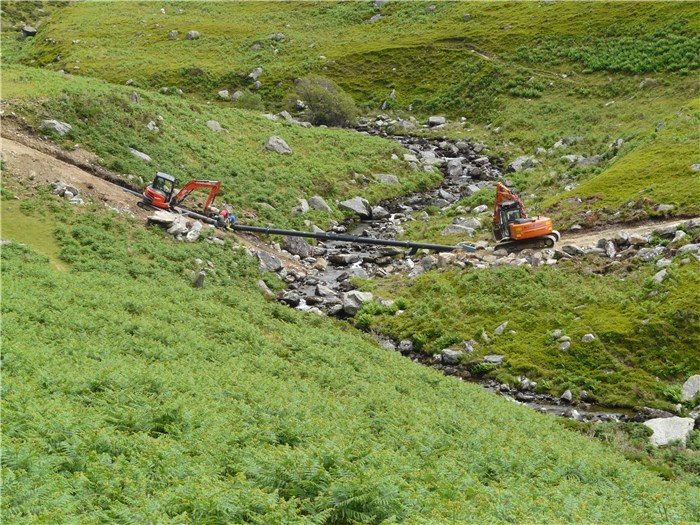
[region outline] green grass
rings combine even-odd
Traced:
[[[678,401],[666,387],[682,383],[700,364],[696,343],[700,334],[700,320],[694,307],[700,296],[700,283],[697,261],[682,267],[677,262],[669,268],[669,278],[661,285],[652,286],[651,277],[656,270],[651,265],[641,266],[631,273],[626,270],[602,276],[590,273],[596,260],[577,266],[531,269],[503,267],[487,270],[452,270],[426,273],[407,283],[397,278],[365,285],[381,297],[399,300],[404,311],[398,316],[395,308],[368,306],[359,314],[358,321],[363,327],[401,339],[411,339],[424,353],[433,354],[472,338],[479,342],[474,355],[465,355],[466,363],[478,364],[486,354],[506,354],[503,366],[490,374],[512,385],[519,374],[540,382],[540,389],[558,396],[569,387],[574,393],[583,388],[600,402],[611,405],[673,407]],[[571,337],[571,350],[562,353],[551,334],[556,328]],[[493,336],[493,330],[504,321],[510,322],[504,336]],[[580,341],[585,333],[593,333],[598,339],[586,345]],[[487,344],[480,338],[483,331],[490,337]]]
[[[700,520],[700,491],[684,482],[665,482],[645,466],[632,464],[612,449],[562,428],[556,421],[415,364],[381,348],[345,324],[266,302],[255,286],[258,265],[239,251],[202,242],[191,244],[176,243],[157,230],[144,230],[102,210],[64,217],[56,232],[71,272],[54,272],[46,259],[14,244],[2,249],[3,321],[3,516],[7,522],[118,523],[282,523],[578,522],[595,523],[691,522]],[[215,268],[200,291],[191,286],[196,257],[213,261]]]
[[[68,148],[77,143],[100,156],[105,166],[121,174],[150,182],[157,170],[175,175],[183,183],[191,178],[221,180],[224,185],[219,200],[233,203],[242,217],[257,224],[306,227],[302,221],[310,219],[323,226],[344,216],[333,200],[362,195],[373,202],[426,186],[436,181],[437,174],[410,171],[404,162],[390,160],[393,153],[401,154],[402,148],[394,142],[339,129],[306,128],[280,120],[273,122],[254,112],[215,106],[140,90],[140,104],[130,102],[131,88],[114,86],[98,80],[68,76],[21,66],[5,66],[3,70],[4,96],[11,101],[12,108],[35,126],[44,118],[60,119],[74,126],[72,132],[62,139],[53,136]],[[336,212],[330,214],[313,211],[303,217],[291,212],[299,198],[307,198],[318,194],[323,195]],[[263,150],[263,144],[272,134],[282,137],[293,150],[293,155],[283,155]],[[394,173],[403,184],[393,187],[369,181],[374,173]],[[155,160],[147,164],[129,154],[129,148],[134,148],[150,155]],[[211,119],[218,121],[224,129],[224,133],[215,133],[205,125]],[[157,122],[160,132],[149,131],[145,126],[151,121]]]

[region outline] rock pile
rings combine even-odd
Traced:
[[[83,200],[80,196],[80,191],[76,188],[65,183],[61,181],[56,181],[52,183],[53,193],[68,200],[72,204],[76,205],[80,205],[85,204]]]

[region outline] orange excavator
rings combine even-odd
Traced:
[[[496,198],[494,203],[493,224],[494,239],[498,242],[495,248],[504,248],[510,251],[515,251],[527,248],[537,248],[552,247],[560,238],[560,233],[552,228],[552,220],[548,217],[538,216],[534,218],[528,217],[524,206],[518,195],[499,182],[496,188]]]
[[[157,172],[153,182],[146,189],[143,194],[143,198],[145,203],[158,208],[169,210],[181,204],[194,190],[202,188],[210,188],[210,192],[206,200],[204,207],[204,214],[208,215],[212,212],[211,207],[216,196],[219,192],[221,188],[221,181],[197,180],[190,180],[178,193],[174,195],[177,182],[177,178],[165,173]]]

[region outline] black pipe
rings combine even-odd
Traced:
[[[311,238],[325,240],[346,242],[400,247],[414,249],[426,249],[441,252],[448,252],[456,250],[475,251],[475,247],[463,245],[459,246],[454,246],[420,243],[382,239],[376,239],[367,237],[335,234],[306,232],[293,230],[287,230],[264,227],[247,226],[236,224],[231,225],[233,230],[266,234],[272,234]]]
[[[472,252],[476,250],[474,247],[467,245],[454,246],[422,243],[418,243],[407,241],[400,241],[384,239],[375,239],[367,237],[355,236],[326,233],[302,232],[304,231],[277,229],[268,227],[262,227],[248,226],[237,224],[232,224],[232,229],[236,231],[259,233],[270,235],[281,235],[310,238],[323,240],[400,247],[414,250],[423,249],[431,250],[439,252],[449,252],[457,250]],[[175,207],[176,211],[210,224],[216,224],[216,220],[185,208]],[[127,192],[136,194],[136,192],[125,190]]]

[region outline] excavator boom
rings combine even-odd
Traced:
[[[221,188],[221,181],[197,180],[192,180],[185,185],[171,201],[170,206],[176,206],[180,204],[194,191],[201,188],[210,188],[210,192],[205,203],[204,208],[205,212],[209,210],[210,207]]]
[[[209,188],[210,191],[205,203],[204,208],[205,214],[209,212],[215,198],[218,194],[221,188],[221,181],[199,180],[190,180],[177,194],[173,195],[175,189],[174,187],[177,181],[174,177],[165,173],[158,172],[152,184],[146,188],[143,194],[145,203],[155,207],[167,210],[179,205],[194,191],[201,188]]]

